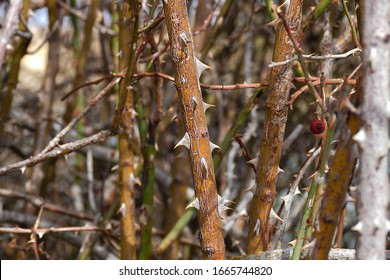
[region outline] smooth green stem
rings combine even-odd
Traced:
[[[293,251],[292,260],[298,260],[300,259],[301,251],[306,232],[306,228],[307,228],[309,221],[310,223],[309,218],[311,215],[313,203],[313,198],[316,192],[317,192],[317,188],[318,184],[317,184],[316,180],[313,180],[311,184],[309,193],[306,202],[304,210],[304,214],[300,225],[297,238],[297,242],[295,246]]]
[[[268,15],[272,21],[273,20],[276,18],[276,14],[275,14],[273,9],[272,6],[273,5],[274,5],[273,1],[271,0],[267,0],[265,1],[266,3],[266,8]]]
[[[146,120],[143,104],[142,106],[141,101],[140,99],[136,107],[138,115],[138,123],[142,148],[143,158],[144,156],[143,181],[144,184],[142,200],[144,207],[145,205],[147,219],[146,224],[141,227],[141,238],[139,252],[139,259],[150,259],[153,250],[152,243],[153,212],[154,183],[155,171],[154,160],[156,156],[154,133],[152,130],[154,129],[152,124]],[[149,137],[147,136],[149,131]]]

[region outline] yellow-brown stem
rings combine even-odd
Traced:
[[[254,194],[250,215],[247,249],[248,253],[257,253],[267,250],[270,242],[269,237],[270,233],[269,218],[275,195],[276,183],[279,170],[279,165],[288,111],[288,98],[291,87],[292,73],[292,68],[290,63],[285,65],[272,68],[268,97],[266,103],[266,114],[256,178],[256,190]],[[295,54],[295,50],[283,25],[279,22],[277,26],[275,47],[273,57],[273,62],[284,61],[290,58]],[[291,0],[290,5],[285,8],[285,16],[291,31],[297,36],[300,29],[300,25],[302,10],[302,0]]]
[[[168,1],[163,1],[165,15],[171,46],[171,53],[176,72],[175,81],[181,105],[182,113],[188,140],[185,146],[189,151],[195,194],[199,202],[199,208],[198,217],[200,228],[200,237],[202,252],[205,259],[225,259],[225,248],[221,221],[218,209],[218,196],[216,186],[208,129],[206,123],[202,98],[198,73],[194,51],[194,45],[192,35],[189,27],[186,0],[170,0]]]

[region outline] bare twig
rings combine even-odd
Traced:
[[[28,228],[22,228],[18,227],[14,228],[10,228],[0,227],[0,233],[25,234],[31,234],[35,231],[37,235],[38,235],[41,239],[44,234],[50,233],[67,232],[72,232],[93,231],[98,231],[103,232],[107,231],[103,229],[95,226],[76,226],[74,227],[62,227],[54,228],[56,227],[44,228],[38,228],[34,229]]]
[[[308,55],[302,54],[302,57],[307,60],[320,60],[337,59],[346,58],[351,55],[353,55],[357,53],[362,53],[362,49],[360,48],[356,48],[342,54],[336,54],[318,55],[310,54]],[[290,63],[298,59],[298,58],[297,54],[291,58],[287,60],[279,62],[272,62],[267,67],[271,68]]]
[[[303,165],[292,184],[291,185],[287,195],[283,197],[282,198],[284,202],[284,208],[285,210],[282,219],[284,221],[276,233],[278,245],[277,247],[280,248],[282,244],[282,242],[284,231],[286,226],[286,222],[288,218],[290,212],[293,199],[295,195],[300,194],[298,187],[299,184],[311,163],[316,159],[319,154],[321,150],[321,148],[317,148],[310,156]]]
[[[97,143],[104,142],[107,138],[116,134],[110,130],[105,130],[93,135],[80,140],[68,143],[57,147],[45,153],[41,153],[35,156],[25,160],[0,168],[0,175],[3,175],[20,170],[23,173],[27,167],[30,167],[47,160],[53,158],[55,158],[62,155],[63,156],[89,145]]]
[[[122,78],[123,77],[119,76],[117,78],[112,81],[101,91],[94,97],[87,107],[74,118],[70,121],[68,125],[61,130],[49,143],[47,146],[41,153],[42,154],[46,153],[54,148],[59,143],[60,139],[72,129],[76,124],[81,119],[90,112],[97,102],[110,92],[111,90]],[[125,69],[121,72],[124,74]]]

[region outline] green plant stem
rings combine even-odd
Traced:
[[[164,238],[161,242],[157,248],[156,252],[157,254],[161,254],[167,249],[171,246],[171,245],[178,237],[184,228],[184,227],[188,225],[189,221],[191,220],[193,216],[196,212],[193,208],[188,208],[184,213],[169,232]]]
[[[304,211],[304,212],[299,229],[297,238],[297,242],[295,246],[293,251],[292,260],[299,260],[301,253],[303,243],[305,236],[306,230],[309,220],[309,218],[311,215],[313,203],[313,198],[317,190],[318,184],[317,186],[316,180],[313,180],[310,186],[310,190],[305,204]]]
[[[154,160],[156,156],[155,143],[155,133],[153,125],[150,121],[149,124],[149,132],[148,129],[148,122],[145,115],[143,104],[141,104],[142,100],[139,100],[136,109],[138,116],[138,124],[141,142],[141,148],[144,160],[143,169],[143,194],[142,199],[144,215],[146,216],[146,224],[141,224],[141,238],[139,252],[139,259],[150,259],[153,250],[152,243],[153,212],[154,183],[155,171]],[[148,131],[149,133],[149,139],[148,136]]]
[[[352,18],[350,14],[345,0],[341,0],[343,7],[344,12],[347,17],[349,24],[351,28],[352,33],[352,37],[356,47],[359,48],[361,48],[356,30],[355,25]]]
[[[318,223],[317,218],[319,214],[320,208],[325,190],[326,186],[326,182],[325,178],[327,173],[328,165],[329,160],[331,155],[331,145],[333,138],[335,126],[334,125],[327,130],[327,134],[324,146],[321,152],[321,157],[319,169],[315,179],[318,183],[317,189],[314,200],[313,209],[310,218],[311,222],[308,226],[305,236],[305,240],[311,240],[312,238],[313,229],[314,225]],[[335,123],[337,117],[333,116],[330,122]]]
[[[321,201],[321,197],[320,193],[324,193],[323,192],[325,185],[325,178],[327,165],[330,155],[331,145],[333,138],[334,131],[335,117],[332,117],[330,121],[330,126],[327,131],[325,142],[322,149],[321,154],[320,166],[311,184],[309,193],[306,202],[303,215],[299,229],[297,238],[297,242],[294,248],[292,258],[294,260],[300,259],[301,253],[302,248],[304,241],[311,237],[314,222],[315,224],[315,217],[318,212]]]
[[[265,1],[267,13],[270,19],[273,20],[276,18],[276,14],[274,12],[272,5],[275,5],[272,0],[267,0]]]

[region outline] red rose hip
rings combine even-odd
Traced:
[[[321,134],[325,129],[325,125],[324,121],[320,120],[313,120],[310,124],[310,129],[312,133],[317,134]]]

